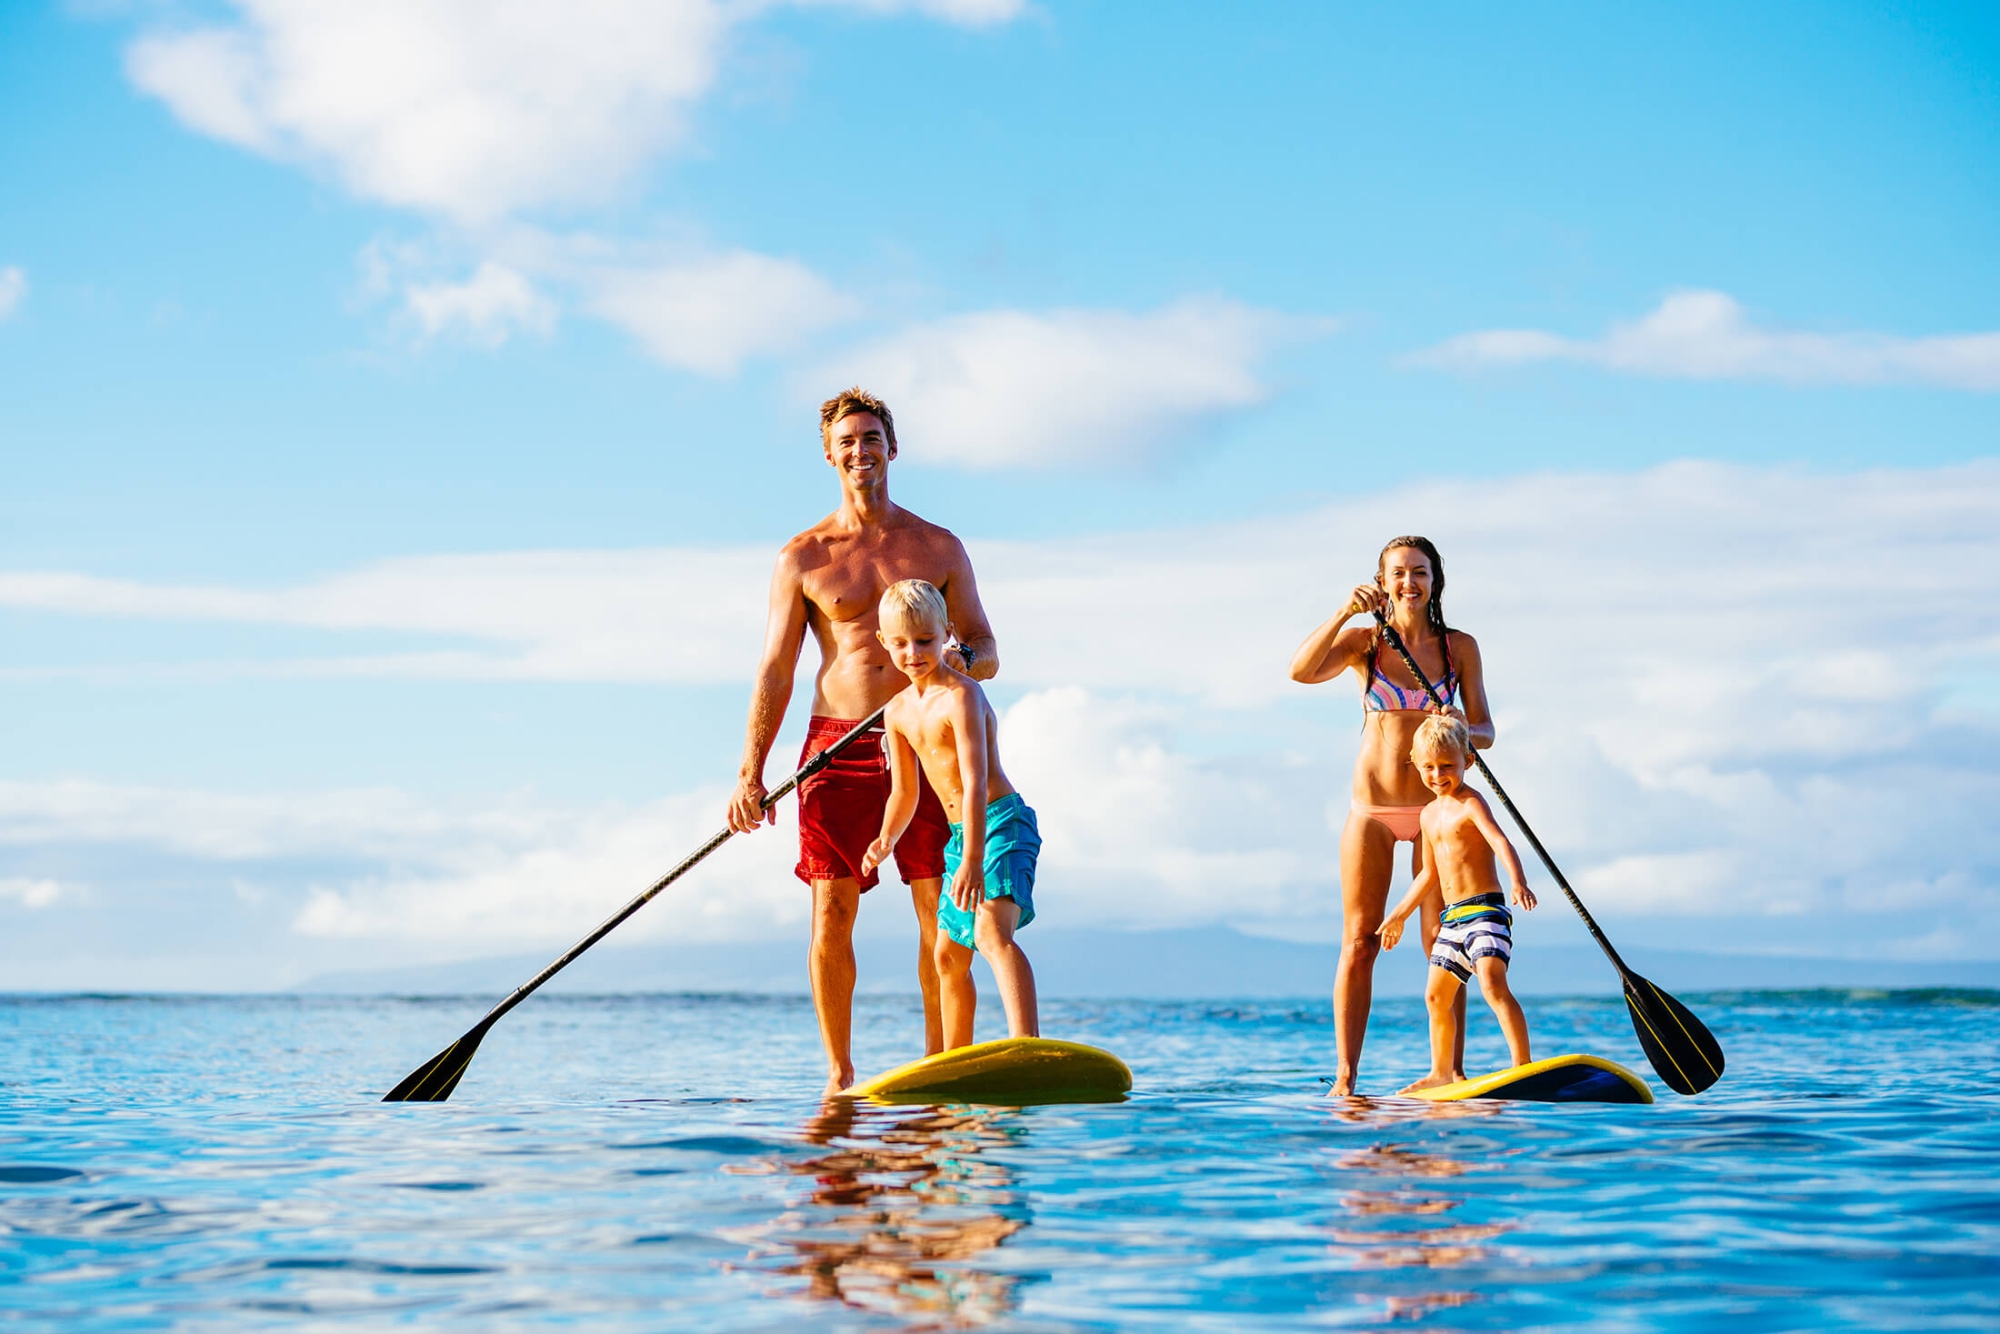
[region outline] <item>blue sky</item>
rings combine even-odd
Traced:
[[[1723,889],[1811,838],[1810,791],[1891,798],[1943,764],[1966,802],[2000,782],[1963,730],[1990,736],[1996,657],[1992,575],[1894,577],[1938,540],[1985,564],[2000,411],[2000,19],[1983,6],[1253,7],[873,0],[797,5],[579,4],[512,35],[458,5],[159,4],[9,5],[0,50],[0,450],[0,684],[10,736],[0,763],[0,913],[18,926],[0,959],[24,985],[204,984],[184,903],[238,931],[271,985],[313,968],[520,944],[464,905],[474,879],[532,899],[540,857],[572,857],[541,934],[559,939],[704,824],[737,748],[762,554],[831,506],[811,405],[856,375],[906,404],[897,497],[967,536],[995,585],[1022,569],[1104,573],[1120,551],[1201,552],[1285,597],[1228,584],[1130,620],[1152,594],[1138,565],[1061,612],[1016,594],[999,699],[1035,718],[1123,719],[1073,772],[1157,752],[1155,805],[1224,809],[1257,773],[1312,795],[1251,803],[1147,871],[1076,800],[1078,916],[1321,933],[1354,707],[1344,687],[1306,693],[1261,680],[1393,530],[1463,531],[1456,577],[1469,629],[1519,648],[1494,670],[1518,700],[1517,756],[1553,811],[1584,808],[1577,746],[1628,779],[1643,828],[1608,818],[1566,835],[1619,911],[1686,942],[1854,954],[1891,932],[1908,954],[1990,955],[1953,913],[1987,913],[2000,852],[1926,824],[1849,859],[1920,887],[1843,929],[1834,865],[1759,897],[1718,943],[1699,905],[1619,887],[1670,867]],[[1650,753],[1621,729],[1681,730],[1719,663],[1753,694],[1808,676],[1818,713],[1743,715],[1775,738],[1753,755],[1719,734]],[[658,928],[753,936],[797,927],[779,851],[761,847],[727,872],[731,912]],[[1804,823],[1711,836],[1716,814],[1673,800],[1742,801],[1747,782]],[[1605,678],[1570,715],[1547,681],[1569,663]],[[356,906],[392,891],[438,907],[409,928]],[[1258,887],[1176,899],[1187,866]],[[1732,561],[1726,547],[1781,529],[1785,550]],[[1925,627],[1899,651],[1884,636],[1892,606]],[[590,811],[626,860],[575,842]],[[1605,618],[1630,602],[1659,610],[1649,627]],[[1823,584],[1850,567],[1868,600]],[[1600,559],[1577,532],[1625,546]]]

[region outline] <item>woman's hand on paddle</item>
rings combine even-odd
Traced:
[[[962,861],[951,886],[951,895],[954,903],[961,912],[973,913],[985,895],[985,884],[982,866],[971,860]]]
[[[1388,604],[1388,598],[1384,590],[1372,582],[1356,585],[1345,608],[1346,616],[1369,615],[1386,611]]]
[[[860,868],[862,875],[866,876],[885,861],[893,850],[895,841],[885,834],[875,839],[864,853]]]

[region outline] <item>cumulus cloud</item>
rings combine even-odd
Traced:
[[[2000,465],[1842,474],[1681,463],[1634,476],[1576,475],[1408,487],[1284,518],[1109,538],[970,544],[1003,651],[1003,743],[1012,775],[1044,816],[1046,883],[1068,922],[1138,926],[1214,922],[1327,936],[1338,918],[1332,862],[1359,727],[1350,683],[1300,688],[1284,679],[1291,650],[1369,571],[1385,534],[1426,530],[1446,553],[1450,618],[1479,635],[1501,737],[1493,765],[1592,906],[1609,924],[1648,920],[1653,943],[1834,952],[1879,944],[1913,957],[1986,939],[2000,924],[1996,685],[2000,677]],[[509,942],[523,922],[559,937],[631,893],[720,818],[719,790],[643,807],[564,810],[525,801],[459,811],[401,794],[179,795],[56,785],[0,787],[0,847],[101,846],[122,840],[235,867],[264,859],[346,859],[296,894],[288,924],[318,940]],[[432,630],[496,643],[434,670],[558,679],[742,681],[755,659],[769,551],[729,550],[458,557],[384,563],[292,590],[177,589],[64,575],[0,576],[0,605],[84,614]],[[755,934],[789,921],[788,833],[729,854],[726,904],[689,903],[690,931]],[[649,624],[669,580],[702,619]],[[34,880],[70,874],[0,861],[0,875]]]
[[[481,346],[498,346],[518,332],[547,335],[555,324],[555,307],[523,275],[501,264],[490,261],[482,263],[469,280],[459,283],[412,284],[405,293],[406,307],[427,338],[455,334]]]
[[[0,321],[10,317],[25,298],[28,284],[25,272],[16,265],[0,269]]]
[[[230,23],[147,33],[125,53],[128,76],[193,129],[266,156],[325,167],[359,196],[475,224],[536,206],[602,199],[654,159],[684,144],[690,110],[714,83],[730,28],[770,6],[713,0],[577,0],[557,6],[526,0],[350,0],[232,0],[238,15]],[[844,7],[881,13],[906,12],[973,26],[1003,21],[1022,9],[1008,0],[855,0]]]
[[[1224,920],[1251,927],[1325,917],[1325,904],[1317,900],[1325,865],[1315,846],[1324,832],[1321,812],[1328,775],[1295,758],[1273,763],[1270,757],[1205,760],[1189,754],[1178,732],[1190,722],[1186,706],[1062,686],[1029,694],[1004,712],[1001,740],[1009,774],[1043,814],[1042,879],[1060,886],[1069,921],[1105,925],[1179,926]]]
[[[1544,331],[1521,329],[1486,330],[1458,336],[1411,358],[1411,363],[1463,369],[1542,362],[1572,362],[1661,378],[1767,380],[1791,384],[1918,384],[1977,391],[2000,391],[2000,331],[1911,338],[1868,332],[1828,334],[1775,328],[1756,323],[1735,299],[1718,291],[1687,291],[1669,295],[1657,308],[1637,321],[1617,324],[1598,339],[1574,339]]]
[[[732,375],[745,359],[790,350],[811,334],[858,314],[860,304],[797,261],[739,250],[686,262],[648,268],[609,268],[589,276],[591,311],[627,330],[660,362],[714,376]]]
[[[897,404],[898,435],[921,447],[924,459],[981,468],[1093,465],[1132,462],[1220,412],[1261,403],[1272,393],[1261,364],[1281,344],[1328,333],[1330,321],[1291,317],[1220,299],[1188,299],[1146,314],[1077,309],[1048,312],[987,311],[916,325],[832,360],[814,374],[812,382],[866,383]],[[1034,386],[1036,435],[1022,435],[1018,417],[995,408]]]

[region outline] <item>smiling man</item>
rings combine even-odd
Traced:
[[[969,557],[954,534],[897,506],[888,497],[888,470],[898,451],[891,412],[881,400],[855,387],[823,403],[820,414],[825,458],[840,480],[841,504],[835,512],[785,544],[776,565],[770,594],[766,640],[751,700],[743,765],[729,811],[730,827],[745,834],[776,815],[763,810],[765,762],[787,708],[805,635],[810,629],[822,655],[802,764],[888,701],[908,684],[877,638],[877,603],[888,586],[904,579],[924,579],[942,590],[966,673],[984,681],[997,674],[995,642],[979,600]],[[861,895],[876,884],[879,872],[861,872],[862,856],[877,835],[891,784],[879,729],[859,739],[799,791],[800,858],[795,873],[813,889],[810,967],[814,1001],[829,1064],[828,1092],[839,1092],[854,1082],[850,1038],[855,966],[851,935]],[[898,874],[909,887],[919,927],[918,971],[924,1002],[926,1055],[942,1050],[938,984],[931,954],[949,824],[936,795],[925,782],[915,817],[895,850]]]

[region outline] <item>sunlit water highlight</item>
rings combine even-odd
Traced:
[[[1124,1105],[1006,1109],[822,1109],[811,1010],[802,999],[538,997],[495,1030],[451,1104],[383,1106],[379,1093],[475,1019],[483,1002],[276,998],[0,1000],[0,1323],[20,1329],[449,1329],[736,1330],[990,1327],[1033,1330],[1359,1328],[1729,1330],[1993,1328],[2000,1323],[2000,1083],[1993,1034],[2000,993],[1689,997],[1729,1050],[1729,1076],[1709,1094],[1642,1107],[1331,1105],[1317,1094],[1332,1042],[1326,1004],[1049,1003],[1046,1031],[1112,1048],[1135,1068],[1137,1094]],[[1644,1070],[1620,1004],[1531,1001],[1537,1054],[1592,1050]],[[1379,1005],[1364,1082],[1379,1091],[1415,1076],[1424,1060],[1419,1007]],[[914,1003],[873,997],[859,1003],[860,1065],[872,1072],[909,1056]],[[1503,1064],[1491,1020],[1475,1007],[1472,1069]]]

